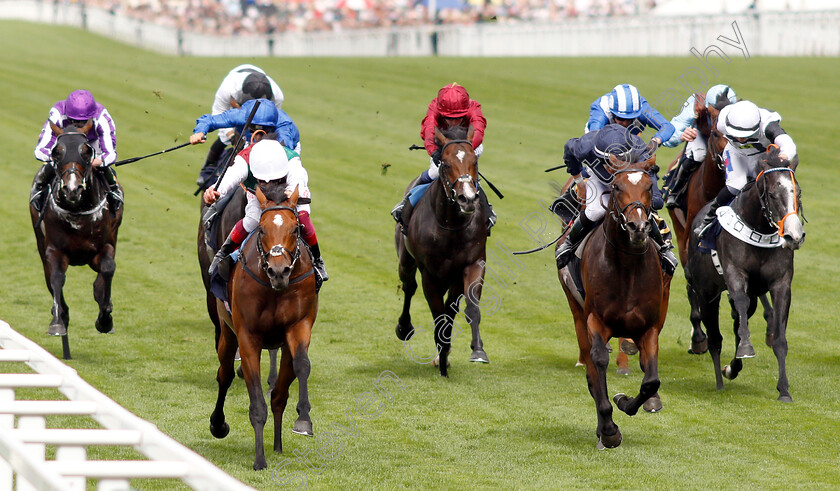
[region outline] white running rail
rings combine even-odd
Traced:
[[[18,491],[87,490],[87,479],[97,479],[99,491],[130,490],[130,479],[179,479],[192,488],[204,491],[228,491],[253,490],[232,477],[196,453],[164,434],[154,425],[136,416],[85,382],[76,372],[35,343],[13,330],[7,322],[0,321],[0,362],[15,368],[10,362],[24,363],[37,373],[0,373],[0,490],[12,490],[14,482]],[[111,460],[95,461],[87,460],[87,446],[130,446],[148,459],[129,461]],[[89,416],[98,422],[104,429],[46,429],[47,415],[68,415]],[[55,388],[68,399],[63,401],[57,393],[56,400],[15,400],[15,388]],[[46,445],[56,446],[55,460],[45,460]]]

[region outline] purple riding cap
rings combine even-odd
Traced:
[[[96,152],[96,156],[102,159],[104,165],[109,165],[116,161],[116,132],[113,120],[105,107],[95,101],[90,92],[86,90],[77,90],[70,93],[66,100],[58,101],[50,110],[48,118],[43,127],[34,152],[36,159],[46,162],[50,161],[51,151],[56,141],[56,135],[53,133],[51,123],[61,129],[65,128],[70,124],[69,120],[83,121],[88,120],[93,120],[93,125],[88,134],[88,141],[93,145]]]

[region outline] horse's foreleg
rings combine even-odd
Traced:
[[[747,293],[747,283],[739,277],[726,286],[728,286],[730,300],[733,310],[734,327],[736,336],[736,359],[751,358],[755,356],[755,351],[750,340],[750,333],[748,325],[749,313],[752,304],[754,305],[755,299],[750,299]]]
[[[438,355],[433,364],[438,364],[440,369],[441,376],[448,377],[448,357],[451,346],[452,327],[453,319],[447,315],[442,293],[438,288],[433,279],[426,275],[423,275],[423,290],[433,318],[434,326],[434,338]]]
[[[48,285],[53,297],[53,303],[51,311],[53,318],[49,327],[48,334],[59,336],[67,336],[67,326],[69,319],[69,310],[64,299],[63,288],[69,263],[68,259],[65,255],[49,246],[46,251],[46,269],[48,272]]]
[[[641,338],[638,344],[640,352],[640,367],[645,374],[637,397],[631,398],[623,394],[619,394],[614,397],[614,401],[619,409],[629,415],[635,415],[640,407],[644,404],[649,412],[656,412],[662,407],[657,394],[660,383],[658,375],[658,345],[659,325],[648,329]]]
[[[768,298],[767,294],[759,296],[763,309],[763,316],[766,322],[767,327],[766,332],[765,342],[767,346],[772,348],[774,339],[773,337],[776,324],[773,319],[774,311],[773,305]]]
[[[224,405],[227,392],[235,376],[234,371],[234,357],[238,344],[236,337],[230,327],[223,323],[220,328],[217,345],[217,352],[219,363],[219,367],[217,371],[218,394],[216,404],[213,412],[210,418],[210,430],[212,435],[217,438],[224,438],[230,431],[229,425],[225,422]]]
[[[115,254],[115,250],[112,244],[106,244],[104,248],[91,264],[91,268],[98,273],[97,277],[94,283],[94,297],[99,306],[100,311],[95,324],[97,331],[104,333],[113,333],[113,320],[111,314],[112,310],[111,295],[111,286],[116,266],[114,258]]]
[[[255,337],[252,333],[246,332],[247,328],[241,328],[237,337],[239,344],[242,368],[250,402],[249,409],[249,418],[255,433],[255,458],[253,466],[253,470],[261,470],[267,467],[264,451],[263,431],[267,418],[267,408],[261,385],[260,366],[260,361],[262,349],[262,340]],[[236,318],[234,322],[238,326],[242,325],[241,319]]]
[[[690,345],[688,351],[691,354],[702,354],[709,350],[708,339],[701,326],[700,300],[690,281],[687,281],[686,288],[690,306],[691,307],[690,318],[692,326]]]
[[[269,393],[273,391],[273,390],[276,385],[278,368],[277,363],[278,349],[269,350],[270,363],[269,370],[267,381],[269,388]]]
[[[311,367],[308,355],[308,349],[310,342],[312,324],[314,323],[314,316],[310,318],[305,318],[287,329],[286,339],[289,351],[292,355],[292,368],[295,376],[298,380],[299,386],[299,401],[297,407],[298,417],[293,427],[293,433],[309,436],[314,436],[312,421],[309,414],[311,406],[308,394],[308,379]]]
[[[292,362],[292,355],[287,346],[283,346],[282,351],[277,379],[271,394],[271,407],[274,419],[274,452],[282,453],[282,419],[287,404],[289,393],[289,387],[295,378],[295,374]]]
[[[414,333],[414,328],[411,323],[411,319],[410,310],[411,300],[417,289],[416,273],[417,267],[416,262],[412,256],[406,251],[404,245],[399,250],[399,275],[402,285],[402,289],[404,293],[404,302],[403,309],[395,330],[398,338],[404,341],[409,339]]]
[[[489,358],[483,348],[483,342],[480,335],[479,327],[481,319],[481,315],[479,306],[485,274],[485,268],[482,260],[480,262],[467,267],[464,274],[464,290],[466,294],[466,299],[465,314],[470,325],[472,333],[472,339],[471,346],[472,352],[470,358],[470,362],[489,363]]]
[[[708,351],[713,361],[713,368],[715,375],[717,390],[723,390],[724,386],[721,368],[721,361],[722,337],[719,324],[719,296],[707,301],[701,301],[699,295],[697,298],[700,316],[703,323],[706,327],[708,335]]]
[[[587,378],[591,394],[595,402],[598,415],[598,423],[596,433],[598,437],[597,448],[613,448],[620,445],[622,438],[620,430],[612,419],[613,408],[608,395],[607,388],[606,373],[609,362],[609,353],[604,338],[606,331],[606,327],[596,315],[590,313],[587,319],[587,334],[591,348],[588,358],[585,362],[587,366]]]
[[[788,320],[791,299],[790,282],[791,278],[789,277],[784,281],[780,281],[770,289],[774,308],[774,314],[772,318],[774,322],[774,327],[772,333],[772,348],[777,358],[779,369],[779,376],[777,387],[779,394],[778,400],[782,402],[793,402],[792,398],[789,392],[789,385],[786,373],[786,357],[788,350],[788,345],[786,337],[786,328]]]

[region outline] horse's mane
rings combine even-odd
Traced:
[[[446,129],[441,129],[441,133],[447,138],[451,140],[466,140],[468,134],[469,128],[461,126],[453,126]]]
[[[781,153],[780,148],[776,145],[770,145],[767,151],[761,159],[762,163],[768,166],[773,167],[788,167],[790,163],[780,158]]]
[[[286,182],[272,181],[270,182],[262,182],[258,184],[265,197],[276,204],[280,204],[288,200],[285,194]]]

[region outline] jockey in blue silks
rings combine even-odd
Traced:
[[[683,106],[682,111],[671,119],[671,123],[674,127],[675,131],[671,138],[662,144],[668,147],[676,147],[685,142],[685,149],[682,156],[673,170],[674,177],[670,183],[666,207],[671,208],[678,207],[691,175],[705,161],[707,150],[707,141],[711,131],[713,122],[718,116],[720,110],[727,105],[737,102],[736,92],[728,86],[723,84],[719,84],[710,88],[705,94],[701,93],[692,94]]]
[[[289,116],[282,110],[277,108],[273,102],[266,99],[253,99],[246,102],[239,108],[229,110],[219,114],[206,114],[197,119],[196,125],[190,138],[192,144],[203,142],[207,133],[221,128],[234,128],[240,132],[244,132],[244,138],[246,142],[250,143],[252,129],[265,131],[267,133],[275,132],[277,141],[281,142],[286,147],[300,154],[300,134],[298,128]],[[245,128],[248,117],[257,101],[261,102],[249,128]]]
[[[629,127],[632,133],[637,135],[643,131],[645,127],[654,128],[656,132],[650,141],[655,141],[657,146],[670,139],[674,132],[674,127],[655,109],[651,107],[635,86],[628,84],[622,84],[616,86],[611,92],[600,97],[593,102],[590,107],[590,115],[585,127],[585,133],[600,129],[609,124],[614,123],[625,127]]]
[[[627,128],[617,124],[608,124],[601,129],[587,133],[579,138],[572,138],[565,144],[564,155],[567,171],[573,176],[575,185],[583,187],[583,198],[586,203],[584,211],[575,219],[568,234],[557,250],[556,259],[558,268],[562,268],[569,262],[575,249],[605,216],[609,205],[610,193],[609,184],[614,180],[608,169],[610,155],[614,155],[620,160],[632,163],[648,160],[651,156],[651,152],[641,139]],[[656,220],[651,216],[651,237],[658,245],[663,271],[672,276],[677,264],[677,259],[671,251],[672,245],[663,238]],[[656,181],[653,181],[653,190],[652,209],[663,204],[661,194],[657,191]],[[590,179],[584,179],[584,172],[588,175]]]

